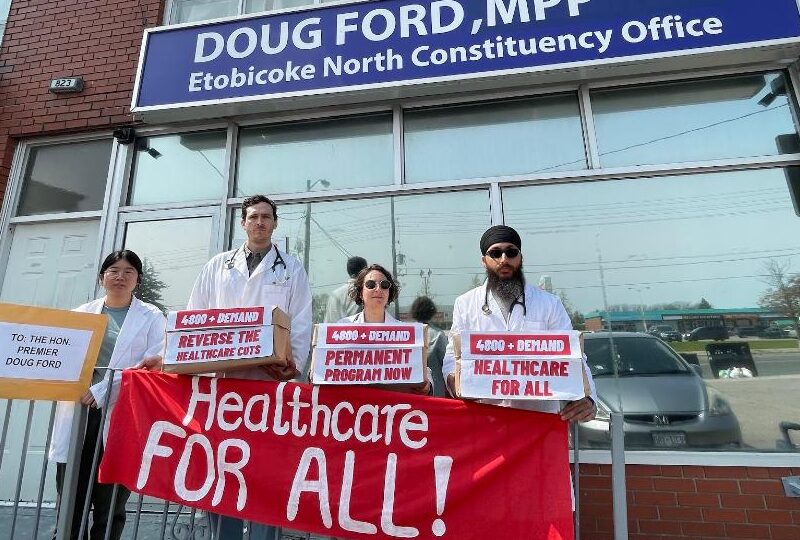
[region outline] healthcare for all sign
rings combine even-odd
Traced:
[[[796,0],[580,0],[385,0],[293,11],[204,24],[195,24],[146,30],[133,105],[134,111],[290,96],[526,72],[744,46],[797,42],[800,35],[800,17]]]
[[[573,539],[567,425],[555,415],[363,388],[321,387],[290,383],[178,376],[129,370],[124,372],[119,402],[113,413],[99,478],[103,482],[120,483],[135,491],[213,512],[341,538],[388,539],[398,538],[447,539],[490,538],[568,540]]]
[[[576,331],[544,331],[534,333],[478,332],[461,332],[461,357],[457,361],[456,385],[459,395],[470,398],[512,399],[527,400],[576,400],[585,396],[584,370],[580,342],[580,333]]]

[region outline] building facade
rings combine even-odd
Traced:
[[[245,196],[264,192],[279,202],[278,242],[304,262],[313,287],[315,322],[322,322],[328,295],[347,280],[345,260],[357,254],[393,270],[402,285],[396,312],[404,315],[417,295],[433,297],[446,327],[455,297],[484,280],[477,238],[492,223],[507,223],[522,232],[526,278],[559,294],[575,320],[615,305],[652,306],[706,301],[719,310],[758,306],[775,313],[774,293],[789,291],[800,270],[800,118],[798,114],[800,15],[795,1],[671,3],[670,9],[621,0],[468,2],[184,0],[12,0],[0,56],[0,183],[3,193],[0,247],[0,300],[70,308],[95,296],[100,255],[126,246],[143,256],[149,269],[148,291],[168,310],[184,306],[195,276],[211,255],[243,241],[236,210]],[[755,353],[761,376],[746,380],[707,380],[706,404],[690,413],[700,418],[732,410],[741,428],[741,440],[724,448],[689,444],[689,439],[658,437],[626,448],[629,537],[800,538],[800,504],[784,495],[781,478],[800,474],[800,456],[781,440],[780,421],[799,421],[800,348],[788,335],[785,344]],[[584,538],[611,538],[609,450],[581,451],[587,474],[580,491]],[[51,93],[51,80],[82,77],[82,91]],[[621,410],[631,417],[674,411]],[[43,434],[28,453],[42,455]],[[677,423],[652,432],[685,430]],[[4,459],[0,476],[14,465]]]

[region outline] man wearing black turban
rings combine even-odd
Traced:
[[[571,321],[559,297],[526,284],[523,270],[522,241],[516,230],[503,224],[488,228],[480,240],[481,261],[486,271],[487,280],[484,284],[460,296],[455,302],[449,342],[443,364],[443,373],[446,378],[448,389],[453,394],[455,367],[453,337],[464,331],[498,331],[517,332],[551,330],[572,330]],[[591,421],[596,415],[596,395],[590,371],[584,360],[584,368],[591,393],[590,397],[567,403],[562,409],[557,401],[509,400],[481,400],[491,404],[560,414],[565,421]]]

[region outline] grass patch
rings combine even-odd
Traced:
[[[751,350],[761,350],[784,349],[798,348],[798,339],[764,339],[762,340],[750,340],[718,342],[707,340],[688,342],[669,342],[670,346],[678,352],[688,352],[705,351],[705,345],[709,343],[739,343],[744,342],[748,343]]]

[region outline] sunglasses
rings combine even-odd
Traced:
[[[514,247],[511,247],[503,249],[497,248],[491,249],[487,251],[487,255],[493,259],[497,260],[501,258],[503,254],[509,259],[515,258],[520,254],[520,250]]]
[[[379,285],[381,289],[386,290],[391,289],[392,285],[390,281],[386,279],[382,279],[379,283],[374,280],[366,280],[364,284],[366,288],[371,290],[376,288]]]

